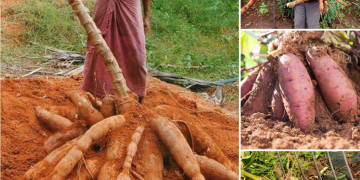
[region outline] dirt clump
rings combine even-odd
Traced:
[[[155,142],[150,146],[156,146],[164,157],[164,166],[163,179],[183,179],[185,175],[182,171],[176,164],[174,160],[153,131],[149,126],[149,116],[158,112],[152,110],[152,108],[162,105],[172,106],[172,112],[165,111],[167,114],[175,119],[194,124],[204,129],[207,133],[221,149],[234,165],[238,165],[239,155],[239,121],[238,112],[234,112],[220,108],[210,103],[200,95],[189,91],[177,86],[168,84],[154,78],[149,77],[147,87],[147,94],[143,105],[136,105],[123,114],[126,120],[126,124],[108,134],[105,141],[93,147],[93,149],[85,154],[85,160],[91,162],[96,162],[96,165],[102,166],[107,155],[105,148],[113,143],[120,143],[119,157],[118,161],[122,163],[124,161],[126,153],[126,148],[135,129],[140,125],[145,126],[145,130],[139,143],[139,148],[133,162],[133,170],[143,176],[147,168],[142,166],[149,163],[142,162],[142,158],[147,156],[148,151],[143,144],[146,142]],[[79,88],[82,80],[81,76],[66,78],[47,77],[43,76],[37,78],[7,79],[1,81],[1,96],[2,100],[1,123],[2,160],[1,174],[3,179],[24,179],[23,175],[29,169],[44,158],[47,154],[44,147],[44,142],[53,134],[46,127],[40,124],[35,115],[35,107],[40,106],[45,108],[53,112],[70,112],[69,119],[73,121],[73,106],[69,100],[65,98],[65,92],[73,90],[83,93]],[[85,167],[80,162],[74,169],[80,169]],[[69,177],[76,177],[78,171],[74,170]],[[52,107],[57,105],[59,108]]]

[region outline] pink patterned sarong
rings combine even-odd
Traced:
[[[145,94],[146,79],[147,75],[146,64],[146,58],[145,39],[142,14],[141,11],[141,0],[97,0],[95,6],[93,18],[96,24],[101,31],[104,38],[118,62],[119,65],[122,70],[128,86],[130,90],[140,96],[144,96]],[[114,94],[113,86],[111,78],[109,74],[106,70],[105,65],[100,55],[95,52],[95,48],[88,39],[87,46],[87,53],[84,67],[82,89],[98,96],[103,96],[107,93]]]

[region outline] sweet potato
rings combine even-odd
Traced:
[[[272,100],[271,104],[272,108],[273,115],[272,113],[272,118],[278,120],[282,120],[284,117],[286,113],[285,112],[285,108],[283,102],[282,96],[280,90],[279,83],[277,82],[275,86],[274,92],[272,96]]]
[[[254,69],[253,71],[248,74],[248,76],[247,76],[242,80],[240,84],[241,92],[241,98],[242,98],[251,91],[252,87],[256,80],[259,73],[259,70],[258,69]]]
[[[271,102],[271,96],[266,96],[266,94],[271,92],[272,94],[275,84],[275,76],[273,70],[270,65],[266,65],[259,74],[253,86],[249,97],[241,109],[242,114],[251,114],[259,112],[260,113],[267,113],[268,111],[268,107],[270,106]]]
[[[76,138],[75,140],[69,141],[65,144],[57,149],[53,151],[49,154],[41,161],[36,164],[27,171],[24,176],[26,180],[35,180],[39,179],[44,176],[47,171],[50,168],[54,166],[68,153],[75,143],[79,138]]]
[[[115,115],[116,111],[114,99],[113,98],[109,96],[105,96],[102,101],[100,111],[105,118]]]
[[[345,122],[349,121],[350,122],[354,121],[356,115],[357,107],[357,95],[355,90],[351,82],[345,73],[333,59],[326,52],[322,53],[321,51],[322,49],[317,47],[313,47],[307,51],[307,59],[314,74],[316,79],[322,95],[326,104],[332,113],[341,121]]]
[[[75,122],[70,126],[54,134],[47,139],[44,144],[44,147],[47,153],[49,153],[66,143],[66,142],[76,138],[85,133],[86,129],[86,124],[84,121],[80,121],[80,120]]]
[[[237,174],[224,166],[220,163],[212,159],[205,156],[202,156],[196,155],[196,158],[201,170],[202,174],[205,176],[207,180],[238,180],[239,178]]]
[[[94,125],[80,138],[78,140],[72,148],[60,161],[55,167],[54,170],[45,178],[47,179],[64,180],[71,172],[75,166],[80,160],[85,152],[87,152],[94,143],[102,138],[106,135],[111,131],[125,124],[125,118],[121,115],[113,116],[105,119],[99,122]]]
[[[36,115],[38,120],[47,126],[50,130],[54,131],[58,131],[62,129],[66,128],[72,125],[72,123],[70,120],[58,115],[50,113],[50,112],[40,107],[36,107]]]
[[[77,111],[80,119],[84,119],[89,127],[104,119],[103,115],[97,110],[93,107],[91,103],[85,98],[80,96],[79,94],[74,91],[68,91],[70,92],[66,92],[66,97],[69,98],[76,108]]]
[[[301,131],[305,132],[306,127],[309,123],[314,122],[315,118],[315,109],[314,105],[315,101],[315,95],[314,90],[311,79],[304,65],[299,58],[292,54],[288,53],[283,55],[280,59],[278,66],[278,70],[279,84],[281,92],[283,96],[283,101],[286,111],[289,116],[290,120],[301,129]]]
[[[156,133],[167,149],[168,149],[178,165],[182,168],[185,174],[192,180],[205,180],[204,176],[200,173],[200,168],[192,151],[181,132],[176,126],[176,125],[165,118],[160,116],[156,116],[151,118],[150,123],[151,123],[151,127]]]

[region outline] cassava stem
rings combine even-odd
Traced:
[[[115,92],[115,96],[119,99],[128,98],[128,88],[126,84],[126,81],[119,66],[117,61],[114,56],[101,34],[101,32],[98,28],[90,15],[89,15],[88,10],[84,5],[81,0],[68,0],[69,4],[71,5],[74,12],[76,14],[85,30],[90,40],[95,47],[96,50],[101,56],[104,61],[107,70],[110,74],[113,84]]]

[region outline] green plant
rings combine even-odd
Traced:
[[[325,0],[328,1],[328,5],[329,9],[326,13],[325,10],[322,15],[323,19],[320,23],[322,23],[322,27],[325,29],[327,29],[332,22],[337,16],[340,20],[341,19],[345,16],[343,13],[340,13],[340,10],[344,8],[346,6],[341,5],[339,2],[335,1]]]
[[[288,3],[294,1],[292,0],[279,0],[277,6],[277,10],[278,8],[281,13],[283,17],[283,18],[288,19],[286,18],[293,19],[294,15],[294,8],[289,8],[285,5]]]
[[[147,60],[148,67],[156,68],[161,71],[178,74],[184,76],[209,80],[217,80],[237,77],[239,73],[239,33],[238,29],[239,21],[239,1],[235,0],[204,0],[200,2],[189,0],[175,0],[171,1],[161,0],[153,0],[151,11],[151,29],[146,36]],[[26,53],[28,57],[43,56],[45,53],[42,46],[49,46],[60,49],[76,51],[85,54],[86,50],[86,35],[77,18],[72,11],[71,7],[66,0],[26,0],[13,7],[10,11],[6,11],[10,20],[21,22],[24,28],[20,36],[24,44],[16,44],[9,48],[5,46],[3,51],[6,62],[23,59],[29,62],[29,59],[21,58]],[[84,2],[92,14],[92,11],[96,0],[88,0]],[[208,67],[194,70],[192,66],[203,66]],[[36,46],[30,42],[35,42],[41,46]],[[167,67],[170,64],[176,67]],[[8,35],[6,38],[12,39]]]
[[[262,4],[258,7],[260,7],[260,13],[262,14],[266,14],[268,11],[267,6],[263,1]]]

